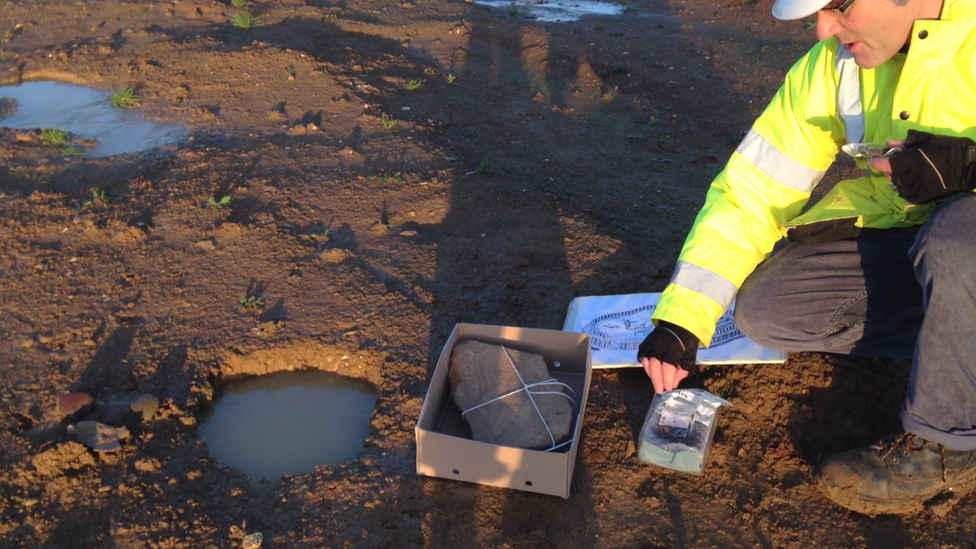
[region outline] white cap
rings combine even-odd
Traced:
[[[782,20],[792,20],[804,18],[814,14],[828,4],[831,0],[776,0],[772,9],[772,13],[775,18]]]

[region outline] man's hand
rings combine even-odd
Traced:
[[[889,141],[887,145],[903,149],[892,156],[869,159],[867,165],[885,174],[899,193],[905,200],[917,204],[925,204],[971,190],[976,186],[976,144],[969,138],[941,136],[909,129],[907,138],[902,142]]]
[[[697,337],[681,327],[665,321],[659,321],[657,326],[640,345],[638,351],[638,359],[652,382],[656,393],[671,390],[677,387],[681,381],[689,375],[697,372],[696,359],[699,341]]]

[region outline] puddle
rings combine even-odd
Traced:
[[[377,398],[371,394],[371,387],[365,382],[318,370],[304,370],[296,372],[279,372],[229,383],[223,387],[198,429],[198,436],[205,440],[211,455],[222,465],[238,468],[252,478],[274,480],[286,474],[295,475],[309,472],[320,464],[336,465],[354,458],[363,450],[363,443],[368,434],[369,421]]]
[[[186,129],[178,125],[155,122],[144,119],[138,109],[123,109],[111,106],[108,101],[111,93],[87,87],[51,81],[23,82],[14,86],[0,86],[0,101],[5,107],[0,109],[0,126],[15,129],[30,129],[45,128],[65,130],[83,138],[98,141],[98,146],[85,152],[88,156],[103,157],[136,152],[180,141],[186,136]]]
[[[569,0],[522,0],[518,1],[506,0],[474,0],[476,4],[509,10],[511,14],[516,8],[518,16],[526,16],[538,21],[549,22],[562,22],[575,21],[586,15],[618,15],[624,12],[624,5],[616,2],[602,2],[581,0],[577,1]]]

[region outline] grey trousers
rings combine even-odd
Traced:
[[[914,359],[901,421],[906,431],[955,450],[976,450],[976,195],[968,194],[939,204],[924,226],[906,229],[868,230],[855,238],[823,243],[793,242],[767,260],[746,280],[736,297],[735,319],[739,328],[754,341],[770,349],[789,351],[819,351],[881,357]]]

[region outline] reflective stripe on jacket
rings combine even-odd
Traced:
[[[924,223],[934,205],[915,206],[900,198],[883,175],[869,175],[837,183],[820,201],[801,214],[802,209],[845,142],[862,141],[876,143],[905,138],[909,129],[976,139],[976,0],[945,0],[941,19],[915,21],[909,54],[901,53],[875,69],[858,69],[847,51],[834,38],[818,43],[790,69],[782,86],[712,184],[682,250],[673,275],[651,318],[676,323],[697,335],[702,342],[710,342],[717,321],[728,308],[746,277],[770,254],[775,243],[786,236],[799,240],[834,239],[858,235],[861,228],[905,227]]]

